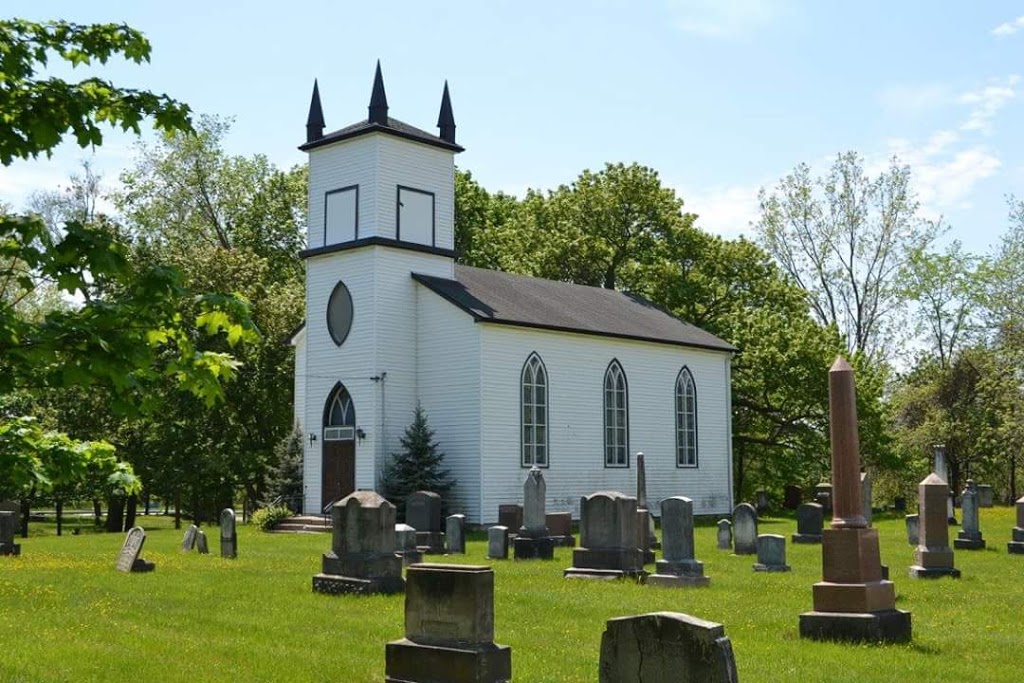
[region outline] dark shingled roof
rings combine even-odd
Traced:
[[[299,150],[306,151],[319,147],[373,132],[379,132],[458,152],[462,152],[464,148],[457,144],[448,142],[435,135],[403,122],[394,118],[387,117],[387,125],[379,124],[364,120],[327,134],[320,138],[300,146]]]
[[[736,348],[723,340],[675,317],[641,297],[613,290],[516,275],[484,269],[455,265],[455,280],[414,273],[413,278],[474,317],[475,321],[581,333],[734,352]]]

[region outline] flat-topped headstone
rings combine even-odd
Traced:
[[[623,617],[608,620],[602,636],[599,675],[599,683],[737,683],[738,677],[731,642],[724,634],[724,626],[685,614],[670,612],[657,612],[643,615]]]
[[[405,588],[402,573],[402,558],[396,554],[395,535],[396,507],[374,491],[356,491],[337,502],[332,509],[332,540],[331,551],[323,555],[321,573],[314,576],[312,582],[313,591],[328,594],[388,594],[400,592]]]
[[[914,578],[960,577],[960,571],[954,567],[954,551],[949,546],[947,504],[949,498],[947,482],[933,472],[919,484],[919,542],[915,550],[915,565],[910,566],[909,575]]]
[[[465,554],[465,516],[461,514],[454,514],[446,518],[446,541],[448,554]]]
[[[789,510],[796,510],[802,502],[802,490],[800,486],[791,483],[784,488],[783,507]]]
[[[717,522],[717,548],[721,550],[732,550],[732,522],[727,519],[722,519]]]
[[[145,531],[137,526],[130,529],[127,533],[116,563],[116,569],[124,573],[153,571],[156,566],[140,557],[145,540]]]
[[[817,544],[822,543],[822,537],[824,521],[824,511],[823,506],[817,503],[804,503],[797,507],[797,532],[791,536],[792,543]]]
[[[980,495],[973,479],[968,479],[966,487],[961,495],[961,503],[963,522],[954,542],[954,549],[977,550],[986,548],[986,544],[980,531]]]
[[[905,513],[907,506],[907,502],[906,497],[902,496],[898,496],[894,498],[893,508],[892,509],[896,512],[901,512]]]
[[[863,513],[869,527],[872,525],[873,517],[872,507],[873,497],[873,485],[871,475],[866,472],[862,472],[860,476],[861,484],[862,506]]]
[[[628,577],[639,578],[646,576],[639,547],[636,499],[616,491],[602,491],[581,498],[580,547],[573,549],[573,566],[565,570],[565,578],[611,579]]]
[[[564,547],[575,547],[576,540],[573,534],[572,523],[572,516],[570,512],[555,512],[546,514],[546,522],[549,532],[549,536],[557,546]]]
[[[748,503],[741,503],[734,508],[733,515],[733,539],[734,553],[738,555],[753,554],[757,552],[758,519],[756,509]]]
[[[208,540],[204,531],[200,530],[197,530],[196,537],[196,548],[199,554],[209,554]]]
[[[237,543],[236,518],[234,510],[230,508],[225,508],[220,515],[220,547],[221,557],[226,558],[233,559],[237,557]]]
[[[181,552],[189,552],[193,550],[195,546],[197,536],[198,528],[195,524],[189,526],[184,535],[181,547]]]
[[[753,567],[756,572],[787,572],[791,570],[790,566],[786,564],[786,556],[785,539],[782,535],[762,534],[757,537],[757,562]]]
[[[541,470],[535,466],[530,469],[523,485],[523,523],[513,544],[515,560],[553,559],[554,542],[550,537],[546,523],[546,484]]]
[[[422,554],[417,547],[417,532],[415,528],[407,524],[395,524],[395,533],[396,553],[401,556],[404,565],[414,564],[422,561]]]
[[[919,542],[919,514],[908,514],[905,518],[906,531],[908,543],[913,546],[917,546]]]
[[[504,504],[499,506],[498,519],[498,525],[507,527],[511,534],[515,534],[523,525],[523,506],[518,504]]]
[[[831,516],[832,512],[832,501],[833,493],[832,484],[827,482],[822,482],[815,486],[814,493],[814,499],[817,503],[821,504],[826,514]]]
[[[979,507],[984,508],[990,508],[994,507],[994,499],[995,499],[993,486],[989,485],[978,484],[977,487],[979,498]]]
[[[1012,530],[1012,541],[1009,542],[1007,547],[1008,553],[1015,554],[1024,554],[1024,495],[1017,500],[1015,505],[1016,517],[1016,524]]]
[[[709,578],[703,575],[703,563],[694,558],[693,502],[688,497],[673,497],[661,501],[662,538],[663,559],[656,562],[656,573],[647,578],[648,585],[668,587],[700,587],[709,585]]]
[[[499,525],[488,528],[488,559],[508,559],[509,539],[509,533],[507,527]]]
[[[478,683],[504,683],[512,679],[511,650],[508,646],[494,644],[494,574],[490,567],[468,565],[418,564],[408,567],[405,608],[405,638],[386,644],[385,682],[390,683],[435,683],[439,682]]]
[[[21,546],[15,543],[15,536],[17,532],[17,513],[5,510],[0,510],[0,556],[15,556],[20,555]]]
[[[417,530],[417,546],[422,553],[441,554],[445,552],[444,535],[441,528],[442,522],[441,518],[442,500],[438,493],[426,491],[418,491],[409,495],[406,501],[406,523]]]
[[[18,501],[8,500],[0,500],[0,512],[10,512],[14,514],[14,534],[16,535],[21,532],[21,520],[20,516],[21,512],[21,506]]]

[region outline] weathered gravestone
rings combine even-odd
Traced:
[[[509,539],[508,528],[499,525],[488,528],[488,559],[508,559]]]
[[[949,497],[947,483],[933,472],[919,484],[919,542],[915,551],[916,564],[911,566],[909,570],[910,576],[916,578],[960,577],[960,571],[954,567],[954,551],[949,546],[947,504]]]
[[[907,508],[907,502],[906,497],[902,496],[898,496],[894,498],[893,510],[897,512],[905,512]]]
[[[404,565],[414,564],[422,561],[422,554],[417,547],[417,532],[415,528],[407,524],[395,524],[396,553],[401,556]]]
[[[225,508],[222,512],[220,518],[220,549],[221,557],[226,558],[233,559],[237,557],[237,543],[236,518],[234,510],[230,508]]]
[[[444,535],[441,531],[441,513],[442,501],[439,494],[427,491],[416,491],[408,497],[406,503],[406,523],[417,530],[417,547],[423,554],[443,554],[445,550]]]
[[[576,540],[572,532],[572,517],[570,512],[546,513],[546,524],[550,537],[555,545],[561,547],[575,547]]]
[[[487,566],[427,564],[418,564],[408,568],[405,605],[405,638],[386,644],[385,683],[504,683],[512,679],[511,647],[494,643],[494,571]]]
[[[208,554],[209,552],[208,542],[207,538],[205,534],[202,530],[197,530],[196,541],[196,547],[199,554]]]
[[[984,508],[990,508],[994,507],[994,491],[991,485],[979,485],[977,487],[979,498],[979,507]]]
[[[1024,554],[1024,495],[1016,501],[1016,524],[1012,530],[1012,541],[1008,543],[1007,549],[1010,554]]]
[[[787,572],[791,570],[790,566],[786,564],[786,557],[785,538],[780,535],[764,534],[757,537],[757,562],[753,567],[756,572]]]
[[[17,520],[17,516],[15,512],[7,511],[0,511],[0,556],[16,556],[20,555],[21,546],[14,541],[16,532]]]
[[[791,537],[793,543],[812,544],[818,544],[822,542],[823,522],[824,511],[822,506],[817,503],[803,503],[797,509],[797,533]]]
[[[461,514],[447,516],[446,523],[446,541],[448,554],[465,554],[465,516]]]
[[[599,676],[599,683],[737,683],[738,679],[731,642],[724,634],[724,626],[684,614],[671,612],[658,612],[649,614],[609,619],[602,637]]]
[[[905,517],[906,530],[908,543],[913,546],[917,546],[919,542],[919,514],[910,514]]]
[[[357,491],[337,502],[332,509],[332,549],[322,557],[322,572],[312,577],[313,592],[332,594],[392,594],[404,590],[402,575],[402,559],[395,553],[395,506],[374,491]]]
[[[683,497],[672,497],[662,501],[661,507],[663,559],[656,561],[656,573],[648,577],[647,584],[668,587],[701,587],[709,585],[709,578],[703,575],[703,563],[694,558],[693,504],[690,499]]]
[[[0,503],[0,512],[5,512],[3,511],[14,513],[14,534],[16,535],[21,532],[21,520],[20,516],[21,512],[21,506],[18,501],[6,500],[2,500]]]
[[[638,542],[638,533],[636,499],[619,492],[610,491],[594,493],[581,499],[580,546],[573,549],[573,566],[564,571],[565,578],[611,579],[627,577],[641,579],[648,574],[643,568]]]
[[[647,496],[645,458],[643,452],[638,452],[636,457],[637,479],[637,500],[639,532],[640,548],[643,553],[643,560],[645,564],[653,563],[655,559],[653,551],[660,548],[655,531],[654,519],[650,512]]]
[[[860,474],[862,502],[863,513],[869,527],[872,525],[873,519],[872,503],[873,497],[873,487],[871,475],[865,471]]]
[[[149,572],[155,570],[155,564],[144,560],[140,556],[145,540],[145,533],[142,528],[137,526],[130,529],[127,534],[116,563],[116,570],[123,572]]]
[[[980,530],[979,510],[980,506],[980,495],[973,479],[968,479],[966,487],[961,496],[961,503],[963,519],[962,527],[954,541],[954,549],[977,550],[986,548],[986,543]]]
[[[755,508],[758,514],[761,515],[766,514],[770,508],[770,502],[768,492],[764,490],[758,490],[755,497],[756,503]]]
[[[785,486],[784,490],[783,507],[789,510],[796,510],[802,501],[802,487],[792,484]]]
[[[510,530],[510,534],[514,536],[518,529],[523,526],[523,506],[518,504],[506,504],[504,505],[499,505],[498,525],[504,526]]]
[[[830,516],[832,513],[832,484],[827,482],[822,482],[815,486],[814,493],[814,500],[822,506],[826,515]]]
[[[732,522],[727,519],[722,519],[717,522],[717,548],[723,550],[732,550]]]
[[[181,552],[191,552],[195,547],[198,529],[196,525],[193,524],[189,526],[184,535],[181,547]]]
[[[554,541],[550,538],[546,523],[546,485],[541,469],[532,466],[523,484],[524,499],[523,514],[524,521],[513,544],[515,560],[553,559]]]
[[[741,503],[734,508],[733,516],[734,553],[738,555],[755,554],[757,550],[756,540],[758,533],[757,528],[758,522],[757,513],[753,506],[747,503]]]

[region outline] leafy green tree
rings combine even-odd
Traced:
[[[444,454],[434,440],[434,431],[430,428],[426,413],[421,406],[417,406],[413,421],[406,429],[404,434],[400,439],[401,451],[393,454],[386,465],[382,476],[381,485],[384,496],[397,506],[399,518],[404,520],[406,499],[413,493],[422,490],[436,492],[446,503],[446,495],[456,483],[450,476],[450,471],[443,468]]]

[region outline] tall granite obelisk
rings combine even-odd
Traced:
[[[800,637],[822,640],[883,642],[905,642],[911,639],[911,614],[895,608],[894,583],[882,579],[878,529],[869,528],[864,514],[860,483],[860,462],[854,374],[848,362],[840,356],[829,371],[829,394],[833,511],[831,527],[822,531],[823,580],[813,585],[813,611],[799,615]]]

